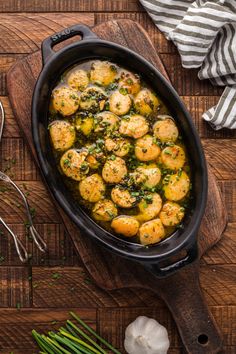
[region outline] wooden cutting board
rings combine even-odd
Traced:
[[[215,322],[207,307],[199,286],[199,261],[192,265],[165,279],[158,279],[139,265],[114,255],[96,245],[84,235],[80,235],[78,230],[59,206],[55,203],[59,213],[70,236],[80,256],[91,275],[98,285],[104,289],[111,290],[129,287],[145,288],[150,289],[163,299],[169,308],[175,320],[184,345],[188,353],[201,354],[219,353],[222,346],[221,338]],[[36,52],[17,62],[8,73],[7,82],[10,100],[18,123],[23,132],[32,153],[37,161],[31,134],[31,101],[34,85],[42,67],[41,52]],[[146,32],[136,23],[129,20],[116,20],[96,26],[93,30],[100,38],[112,41],[128,47],[142,55],[161,71],[165,77],[169,79],[164,67]],[[214,176],[209,169],[209,183],[208,202],[199,234],[199,244],[200,256],[216,243],[220,239],[226,224],[226,213],[222,201],[221,195]]]

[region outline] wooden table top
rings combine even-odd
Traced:
[[[35,211],[35,223],[49,246],[49,252],[47,256],[40,254],[26,235],[24,211],[14,193],[5,189],[1,182],[0,187],[0,214],[26,244],[32,258],[29,264],[23,266],[19,261],[13,246],[8,237],[0,234],[0,354],[32,354],[36,351],[30,336],[30,330],[36,328],[41,330],[55,326],[67,319],[69,310],[74,309],[105,337],[122,350],[123,331],[128,324],[139,315],[154,317],[167,327],[171,342],[170,354],[177,354],[183,351],[173,319],[162,301],[150,292],[141,289],[106,292],[100,289],[91,281],[75,251],[69,238],[65,233],[54,207],[42,197],[47,193],[15,121],[7,96],[6,81],[6,72],[16,60],[38,49],[42,40],[54,32],[73,23],[83,23],[90,26],[116,18],[128,18],[138,22],[146,29],[160,54],[174,86],[183,99],[193,118],[202,139],[208,161],[211,166],[221,188],[228,213],[229,221],[222,240],[201,259],[201,284],[209,306],[223,334],[225,352],[231,354],[236,353],[236,236],[236,131],[223,130],[215,132],[200,117],[205,110],[217,103],[222,90],[213,86],[208,82],[200,82],[197,78],[197,70],[184,70],[181,66],[180,59],[173,45],[162,36],[136,0],[40,0],[17,1],[13,0],[0,0],[0,99],[3,103],[6,113],[6,124],[0,151],[0,170],[6,171],[27,192],[30,203]]]

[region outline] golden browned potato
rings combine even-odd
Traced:
[[[109,99],[109,103],[110,111],[119,116],[127,114],[131,108],[132,104],[132,101],[130,96],[128,95],[130,94],[123,94],[118,91],[118,90],[111,94],[111,95]]]
[[[55,150],[59,150],[61,151],[69,149],[74,143],[76,139],[76,136],[75,129],[69,122],[61,120],[57,120],[52,122],[49,126],[49,131],[52,143]]]
[[[146,199],[142,199],[142,200],[138,205],[140,212],[136,217],[137,220],[142,221],[147,221],[152,219],[158,215],[162,207],[162,200],[159,194],[158,193],[154,193],[147,196],[150,198]]]
[[[160,147],[153,141],[153,137],[149,135],[145,135],[144,137],[138,139],[135,143],[135,154],[138,160],[143,161],[149,161],[157,159],[161,151]]]
[[[183,167],[185,163],[185,153],[181,146],[175,145],[173,146],[169,146],[164,149],[161,154],[161,158],[162,162],[168,169],[177,170]]]
[[[93,211],[92,209],[93,216],[96,220],[103,221],[109,221],[116,217],[118,213],[117,209],[112,201],[108,199],[104,199],[99,201],[94,205]]]
[[[83,177],[85,175],[89,172],[89,166],[87,162],[85,160],[87,155],[87,151],[83,150],[70,149],[64,153],[60,160],[60,166],[64,174],[68,177],[73,179],[77,181],[80,181]]]
[[[96,61],[92,63],[90,74],[90,80],[94,83],[99,85],[106,86],[113,82],[115,79],[117,75],[117,67],[113,64],[107,61]]]
[[[161,178],[161,172],[159,168],[154,164],[150,164],[152,165],[147,165],[140,167],[137,168],[131,175],[133,178],[136,185],[139,185],[142,184],[144,188],[145,187],[149,189],[154,187],[160,182]]]
[[[119,118],[118,116],[111,112],[107,111],[102,111],[104,112],[97,113],[95,117],[95,127],[94,131],[97,133],[98,132],[106,131],[107,132],[111,132],[117,129],[118,128]]]
[[[145,223],[139,228],[139,236],[140,242],[143,246],[144,245],[154,244],[161,241],[165,236],[165,230],[161,221],[158,217],[157,219],[152,220]]]
[[[105,141],[105,146],[107,150],[107,151],[112,152],[117,156],[122,157],[126,156],[129,152],[130,147],[130,143],[128,139],[122,138],[107,138]]]
[[[92,87],[87,87],[82,93],[80,97],[80,107],[81,109],[86,111],[97,112],[103,110],[106,100],[107,97],[105,92],[102,88],[94,86],[90,86]]]
[[[147,116],[151,114],[153,112],[155,112],[160,104],[158,99],[154,94],[153,92],[146,88],[144,88],[138,93],[134,100],[135,109],[142,115]]]
[[[134,95],[138,93],[139,92],[141,87],[140,80],[139,76],[130,72],[126,71],[122,71],[121,76],[120,74],[119,88],[121,88],[125,90],[130,94]]]
[[[168,201],[164,204],[159,216],[164,226],[174,226],[179,224],[182,220],[184,216],[184,208],[182,207],[178,204],[173,202]]]
[[[60,86],[60,87],[55,88],[52,93],[52,107],[58,112],[64,116],[69,116],[73,114],[78,110],[80,102],[80,99],[77,92],[74,90],[68,87],[64,86]]]
[[[88,74],[85,70],[79,69],[78,69],[71,71],[68,75],[67,82],[69,86],[73,89],[80,91],[82,91],[87,87],[89,83],[89,79]]]
[[[175,123],[171,117],[169,118],[167,117],[166,119],[160,120],[155,123],[153,127],[154,135],[157,138],[162,142],[175,142],[177,139],[179,134],[178,129]]]
[[[102,198],[105,193],[105,185],[100,175],[96,174],[94,174],[89,176],[82,180],[79,184],[79,190],[82,198],[90,202],[97,202]]]
[[[121,158],[114,155],[112,155],[112,157],[108,159],[104,165],[102,172],[102,176],[104,180],[108,183],[117,183],[121,182],[121,181],[127,173],[127,168],[124,160]]]
[[[190,186],[190,180],[187,174],[183,171],[180,172],[182,173],[178,173],[171,175],[169,175],[168,180],[166,184],[164,184],[163,188],[165,195],[166,199],[173,201],[178,201],[184,198],[187,194],[189,190]]]
[[[80,131],[86,136],[87,136],[92,132],[94,125],[94,120],[92,116],[83,117],[83,118],[79,116],[79,117],[76,118],[75,123],[76,130]]]
[[[149,128],[148,124],[146,120],[143,116],[139,115],[132,115],[132,116],[124,118],[121,121],[119,130],[120,134],[131,137],[137,139],[137,138],[141,138],[143,136],[148,132]]]
[[[116,187],[111,190],[111,197],[114,203],[119,206],[123,208],[130,208],[135,205],[133,204],[136,202],[136,198],[132,196],[130,192],[126,189],[119,186]]]
[[[112,220],[111,227],[113,228],[116,233],[121,234],[127,237],[132,237],[136,235],[139,229],[139,223],[134,217],[125,215],[121,215]]]

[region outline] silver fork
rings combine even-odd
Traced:
[[[27,199],[24,194],[21,190],[11,179],[11,178],[4,173],[0,171],[0,180],[1,180],[12,185],[21,197],[23,200],[26,210],[28,219],[29,227],[29,232],[31,235],[33,240],[40,251],[44,252],[47,250],[47,246],[46,244],[38,232],[35,228],[33,222],[33,220],[30,209]]]
[[[4,173],[0,171],[0,180],[1,180],[12,185],[15,189],[20,195],[23,200],[26,210],[28,218],[29,226],[29,231],[36,245],[39,249],[40,251],[44,252],[48,249],[46,244],[38,232],[35,228],[33,223],[33,219],[31,214],[29,205],[27,200],[24,194],[16,184]],[[1,217],[0,221],[12,237],[14,241],[16,249],[17,252],[19,257],[22,262],[26,262],[28,259],[28,254],[25,248],[21,242],[18,238]],[[0,102],[0,141],[1,141],[5,119],[5,114],[1,101]]]

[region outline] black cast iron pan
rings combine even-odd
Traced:
[[[207,194],[207,169],[204,155],[200,140],[191,118],[179,96],[173,88],[154,66],[138,54],[126,48],[111,42],[101,40],[85,25],[75,25],[44,40],[42,47],[42,54],[44,66],[35,86],[32,105],[32,120],[33,138],[41,169],[48,185],[54,196],[60,205],[78,227],[85,233],[111,251],[127,258],[141,263],[157,276],[161,277],[169,275],[181,268],[195,261],[198,255],[197,248],[197,235],[206,204]],[[140,245],[128,242],[113,235],[96,224],[76,202],[65,185],[55,163],[50,143],[48,131],[48,110],[51,92],[62,73],[70,67],[82,61],[90,60],[95,58],[107,59],[140,74],[161,97],[175,118],[183,136],[189,154],[192,171],[193,193],[193,200],[192,211],[185,217],[184,228],[177,231],[172,235],[158,244],[147,248]],[[81,35],[81,40],[65,47],[56,52],[53,50],[53,46],[75,35]],[[187,252],[180,260],[179,253],[184,250]],[[173,256],[179,260],[173,262]]]

